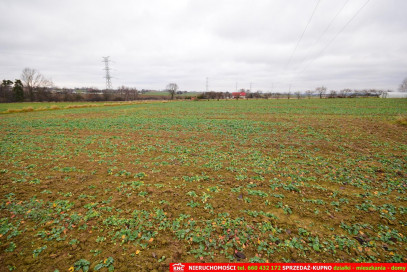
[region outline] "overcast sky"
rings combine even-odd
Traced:
[[[207,77],[210,91],[234,91],[236,87],[248,89],[252,85],[252,91],[287,91],[291,84],[291,90],[308,90],[324,85],[329,89],[351,88],[356,89],[371,88],[396,90],[407,73],[407,0],[248,0],[139,0],[133,1],[69,0],[65,1],[17,0],[0,0],[0,80],[19,78],[22,70],[26,67],[37,69],[60,87],[73,87],[92,86],[104,89],[105,83],[102,56],[110,56],[113,88],[123,85],[140,89],[164,89],[169,82],[176,82],[182,90],[205,90]]]

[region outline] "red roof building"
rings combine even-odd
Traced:
[[[232,92],[233,99],[234,98],[245,98],[246,94],[246,92]]]

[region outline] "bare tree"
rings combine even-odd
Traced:
[[[109,101],[113,100],[113,90],[109,89],[104,89],[102,92],[102,97],[104,101]]]
[[[118,88],[118,92],[120,96],[120,98],[121,98],[125,101],[131,100],[130,99],[130,88],[127,87],[123,85],[122,86]]]
[[[277,92],[276,93],[272,93],[273,96],[277,99],[279,99],[282,94]]]
[[[378,97],[378,90],[374,89],[366,89],[362,91],[363,96],[369,97],[374,96]]]
[[[308,98],[309,99],[310,99],[313,93],[313,91],[312,90],[308,90],[307,89],[306,94]]]
[[[381,90],[379,92],[379,97],[386,98],[387,98],[388,92],[389,91]]]
[[[136,100],[138,96],[138,92],[137,88],[131,88],[130,91],[132,96],[132,100]]]
[[[348,88],[349,89],[345,89],[346,98],[347,97],[352,95],[352,90]]]
[[[301,92],[300,91],[296,91],[295,93],[294,91],[294,94],[297,98],[298,99],[302,98],[301,97]]]
[[[222,92],[216,92],[216,98],[218,102],[219,100],[224,98],[224,93]]]
[[[329,98],[336,98],[337,96],[337,92],[335,90],[331,90],[329,96]]]
[[[50,80],[46,78],[40,73],[37,70],[29,68],[25,68],[22,73],[21,78],[22,81],[24,85],[28,91],[30,100],[33,101],[34,99],[34,92],[37,91],[42,88],[52,87],[54,83]]]
[[[370,89],[369,92],[369,96],[373,96],[378,98],[380,96],[381,92],[380,90],[374,89]]]
[[[352,92],[352,90],[348,88],[344,89],[340,91],[341,92],[341,96],[346,97],[348,97]]]
[[[175,99],[174,98],[174,96],[176,92],[178,89],[178,85],[175,83],[172,83],[168,84],[166,88],[168,92],[169,92],[171,96],[171,100]]]
[[[253,93],[251,93],[251,97],[254,98],[258,99],[262,97],[262,93],[258,90],[257,92]]]
[[[264,98],[267,99],[271,98],[272,95],[273,94],[268,92],[264,94]]]
[[[318,87],[316,88],[316,92],[318,93],[320,98],[321,98],[325,95],[327,88],[324,86],[320,86],[322,87]]]
[[[402,82],[399,87],[399,91],[403,92],[407,92],[407,76]]]
[[[208,91],[210,92],[205,92],[204,95],[205,98],[208,99],[213,99],[217,98],[218,94],[219,93],[212,91]]]

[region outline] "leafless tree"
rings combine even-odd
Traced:
[[[132,96],[132,100],[136,100],[138,96],[138,92],[137,88],[132,88],[131,87],[130,92]]]
[[[377,91],[374,89],[365,89],[363,90],[362,91],[362,95],[368,97],[373,96],[377,96],[376,93]]]
[[[407,92],[407,76],[402,82],[399,87],[399,91],[403,92]]]
[[[224,93],[222,92],[217,92],[216,94],[216,98],[219,102],[219,100],[224,98]]]
[[[176,92],[178,89],[178,85],[175,83],[172,83],[168,84],[166,88],[168,92],[169,92],[171,96],[171,100],[175,99],[174,98],[174,96]]]
[[[341,95],[341,96],[346,97],[350,96],[348,95],[352,93],[352,90],[348,88],[347,88],[345,89],[344,89],[340,91]]]
[[[336,98],[337,96],[337,92],[335,90],[331,90],[329,94],[329,98]]]
[[[114,99],[113,94],[113,90],[111,89],[104,89],[102,92],[102,97],[104,101],[110,101]],[[120,96],[119,99],[120,101]]]
[[[118,92],[120,97],[121,98],[126,101],[130,100],[130,88],[123,85],[124,86],[122,86],[118,88]]]
[[[325,95],[327,88],[324,86],[320,86],[322,87],[318,87],[316,88],[316,92],[318,93],[320,98],[321,98]]]
[[[216,99],[218,97],[218,93],[213,91],[208,91],[210,92],[205,92],[204,94],[205,98],[210,99]]]
[[[369,96],[379,97],[381,93],[381,91],[376,89],[370,89],[369,92]]]
[[[277,99],[279,99],[282,94],[277,92],[276,93],[272,93],[273,96]]]
[[[268,92],[264,94],[264,98],[267,99],[271,98],[272,95],[273,94]]]
[[[251,97],[254,98],[258,99],[262,97],[262,93],[259,91],[258,91],[254,93],[251,93]]]
[[[301,97],[301,92],[300,91],[296,91],[295,93],[294,91],[294,94],[297,98],[298,99],[302,98]]]
[[[52,87],[54,83],[50,80],[44,77],[41,73],[34,69],[29,68],[25,68],[22,73],[21,78],[22,81],[29,94],[29,97],[32,102],[34,99],[34,93],[40,89],[44,89],[48,87]]]
[[[379,92],[379,97],[386,98],[387,98],[388,92],[389,91],[381,90]]]
[[[313,93],[313,91],[312,90],[308,90],[307,89],[306,94],[308,98],[309,99],[310,99]]]

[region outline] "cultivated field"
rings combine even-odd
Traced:
[[[396,116],[407,113],[407,99],[294,99],[286,100],[187,101],[10,113],[0,115],[1,138],[0,145],[0,271],[112,271],[167,271],[170,262],[407,262],[407,127],[396,124]]]

